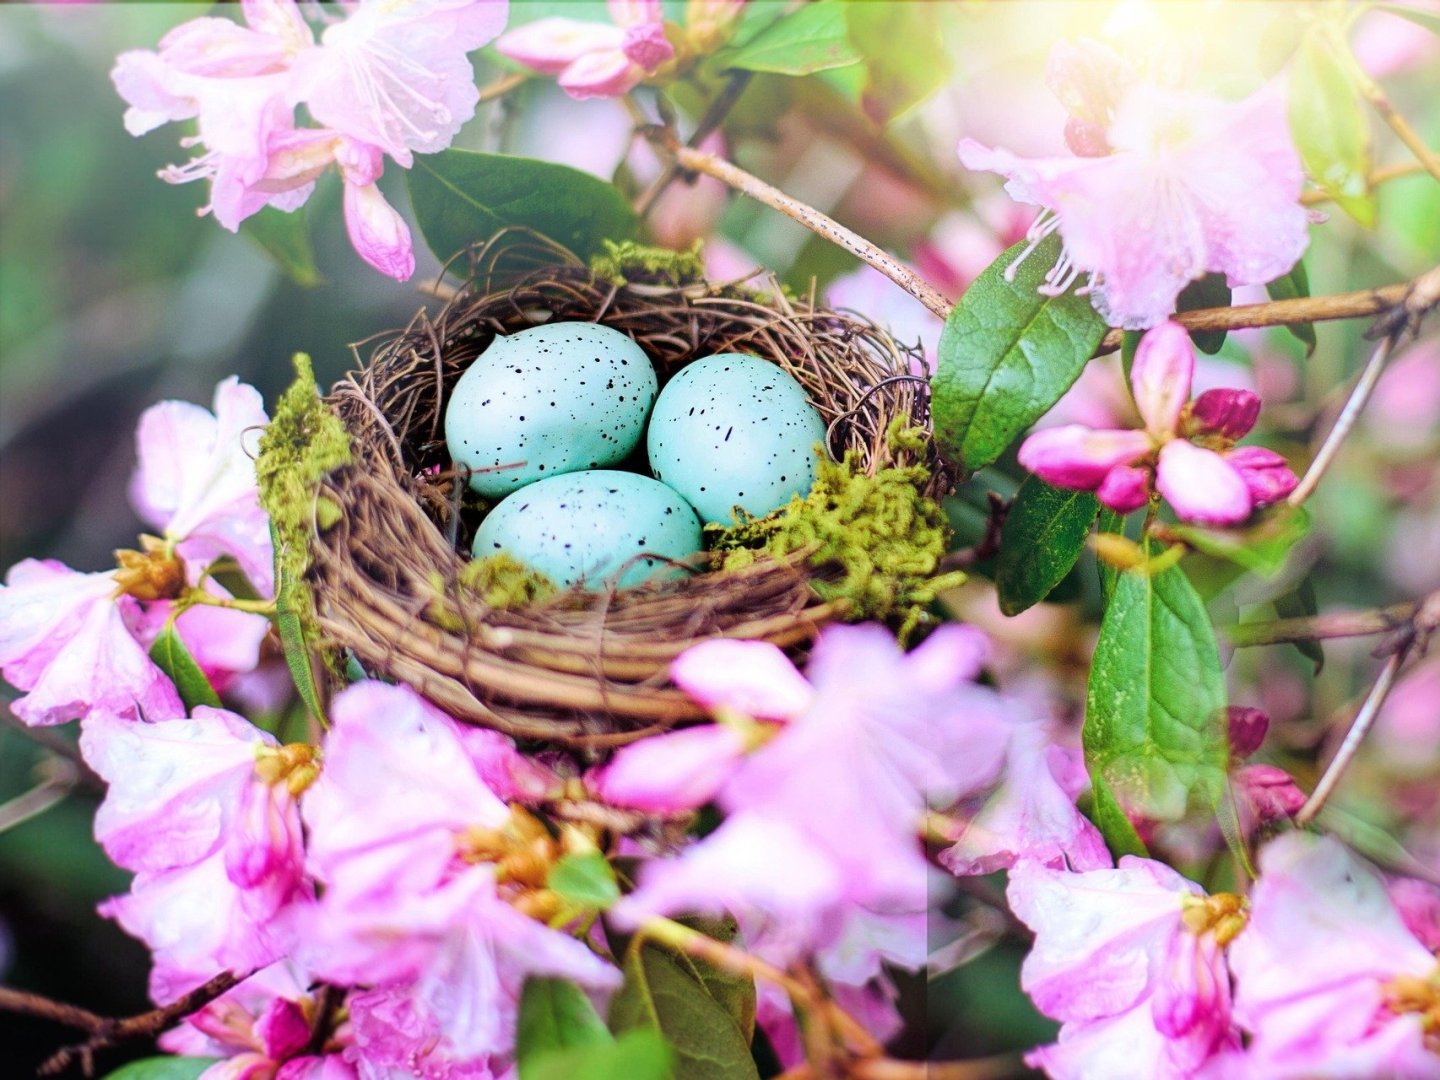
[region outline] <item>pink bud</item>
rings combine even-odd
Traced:
[[[1261,506],[1276,502],[1286,497],[1298,485],[1298,479],[1280,454],[1262,447],[1248,446],[1234,449],[1225,454],[1225,460],[1243,479],[1256,506]]]
[[[1232,755],[1236,758],[1245,758],[1258,750],[1267,732],[1270,719],[1265,711],[1254,707],[1230,706],[1227,712],[1227,722],[1229,742]]]
[[[1082,425],[1067,425],[1062,427],[1043,430],[1030,436],[1021,447],[1018,455],[1020,463],[1049,483],[1068,488],[1090,490],[1098,488],[1112,468],[1130,463],[1148,453],[1154,446],[1146,432],[1117,430],[1094,430]]]
[[[561,17],[548,17],[523,25],[498,39],[495,47],[501,54],[542,74],[557,75],[583,56],[596,51],[618,51],[624,40],[624,33],[619,27]]]
[[[1192,430],[1197,434],[1212,434],[1236,441],[1252,430],[1262,405],[1259,396],[1249,390],[1230,388],[1218,388],[1204,391],[1191,405]]]
[[[1127,514],[1144,506],[1149,499],[1150,489],[1150,474],[1148,470],[1126,465],[1121,465],[1111,469],[1096,492],[1101,503],[1118,513]]]
[[[348,235],[357,253],[374,268],[399,281],[407,280],[414,273],[415,265],[411,235],[407,225],[374,184],[359,186],[347,183],[344,188],[344,214]]]
[[[663,25],[653,23],[629,28],[626,32],[623,51],[627,58],[647,71],[653,71],[674,56],[674,48],[666,37]]]
[[[1194,347],[1187,332],[1177,323],[1167,320],[1147,331],[1139,343],[1131,373],[1131,380],[1135,401],[1150,433],[1158,438],[1170,437],[1176,431],[1183,408],[1190,396],[1195,364]]]
[[[1257,764],[1241,767],[1234,775],[1237,786],[1249,803],[1257,823],[1261,825],[1292,816],[1305,804],[1306,798],[1285,770],[1269,765]]]
[[[1225,525],[1237,524],[1249,516],[1253,503],[1248,485],[1237,470],[1220,455],[1213,451],[1197,447],[1183,440],[1172,440],[1162,449],[1156,471],[1156,486],[1182,520],[1204,524]]]
[[[309,1041],[312,1033],[310,1024],[298,1003],[285,998],[277,998],[271,1001],[255,1025],[267,1057],[282,1060],[291,1057],[300,1052]]]

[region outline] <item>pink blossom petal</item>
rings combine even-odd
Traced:
[[[1258,418],[1262,403],[1260,397],[1250,390],[1233,388],[1216,388],[1205,391],[1191,404],[1191,425],[1196,434],[1213,434],[1231,440],[1237,440],[1250,432]]]
[[[1176,433],[1182,411],[1190,396],[1195,366],[1195,351],[1188,333],[1177,323],[1167,320],[1147,331],[1138,344],[1131,373],[1131,384],[1137,406],[1149,432],[1158,440],[1162,441]]]
[[[710,724],[644,739],[623,748],[589,782],[597,796],[609,804],[657,813],[670,813],[695,809],[712,800],[739,763],[747,748],[742,733],[726,725]]]
[[[367,263],[382,273],[399,281],[407,280],[414,274],[415,262],[411,233],[404,220],[387,201],[377,185],[358,186],[347,183],[344,188],[344,214],[348,235],[355,250]]]
[[[11,567],[0,590],[0,673],[19,690],[30,690],[76,634],[94,604],[107,602],[117,587],[113,572],[81,574],[54,560],[25,559]]]
[[[588,52],[569,65],[558,78],[558,85],[570,96],[579,100],[597,97],[618,97],[637,86],[645,76],[645,69],[633,63],[621,49]]]
[[[1095,493],[1102,504],[1120,514],[1128,514],[1143,507],[1149,500],[1151,485],[1151,470],[1119,464],[1108,472]]]
[[[1278,767],[1262,764],[1245,765],[1234,772],[1233,780],[1238,796],[1243,800],[1241,812],[1246,814],[1251,828],[1289,819],[1300,810],[1307,798],[1289,774]]]
[[[752,717],[782,721],[804,712],[815,698],[812,688],[779,648],[767,642],[713,639],[689,648],[671,663],[670,674],[676,685],[709,709],[730,709]]]
[[[1256,752],[1262,744],[1270,723],[1270,717],[1264,710],[1252,707],[1230,706],[1227,711],[1227,729],[1231,755],[1237,759],[1243,759]]]
[[[1097,488],[1114,467],[1131,463],[1154,449],[1150,438],[1144,431],[1095,430],[1079,425],[1067,425],[1035,432],[1022,443],[1018,456],[1021,464],[1047,482],[1062,487],[1089,490]]]
[[[1228,451],[1224,456],[1226,462],[1242,477],[1256,506],[1268,505],[1283,499],[1291,493],[1298,484],[1298,479],[1283,456],[1266,448],[1254,446],[1245,446]]]
[[[1245,520],[1252,510],[1253,503],[1249,488],[1241,474],[1219,454],[1193,445],[1183,440],[1172,440],[1162,448],[1156,472],[1156,486],[1181,520],[1216,525],[1233,525]]]
[[[905,674],[918,685],[933,693],[950,692],[979,677],[993,650],[990,638],[976,626],[948,623],[938,628],[904,659]]]
[[[581,57],[590,52],[614,52],[622,49],[626,35],[621,28],[607,24],[581,21],[563,17],[549,17],[533,21],[508,32],[496,41],[496,51],[542,74],[557,75]]]
[[[673,58],[675,54],[674,48],[666,37],[663,25],[655,22],[627,29],[622,50],[628,59],[648,72],[652,72],[666,62]]]
[[[610,16],[617,26],[624,28],[638,27],[649,24],[658,25],[663,21],[663,8],[660,0],[606,0]]]

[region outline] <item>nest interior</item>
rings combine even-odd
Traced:
[[[494,338],[554,319],[596,321],[630,335],[654,361],[661,381],[690,360],[723,351],[748,352],[782,366],[804,386],[827,424],[830,453],[837,458],[852,450],[867,473],[892,465],[926,465],[926,495],[938,496],[954,477],[929,443],[918,449],[886,437],[894,421],[929,431],[927,385],[913,374],[915,356],[866,320],[789,297],[772,281],[726,286],[654,273],[619,282],[598,274],[563,250],[537,238],[508,236],[472,251],[470,281],[435,315],[420,314],[404,329],[368,343],[372,355],[325,399],[351,435],[354,462],[327,476],[320,492],[342,511],[314,539],[310,576],[321,630],[371,670],[411,685],[451,715],[526,739],[597,749],[622,744],[704,713],[666,678],[670,660],[697,641],[718,636],[765,640],[792,651],[803,649],[823,625],[844,616],[843,603],[821,601],[810,582],[825,571],[802,560],[764,557],[741,569],[706,569],[640,588],[566,592],[523,606],[490,607],[463,584],[465,524],[460,508],[466,481],[449,460],[443,437],[443,412],[454,382]]]

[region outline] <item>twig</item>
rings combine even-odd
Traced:
[[[854,1080],[1000,1080],[1022,1074],[1024,1067],[1019,1053],[1007,1053],[986,1058],[952,1062],[929,1062],[907,1061],[884,1058],[860,1060],[851,1066],[849,1074]]]
[[[1378,168],[1366,178],[1367,188],[1373,188],[1389,181],[1425,171],[1424,165],[1417,161],[1408,161]],[[1334,200],[1333,194],[1324,190],[1314,190],[1303,193],[1300,198],[1301,205],[1309,206],[1320,205]]]
[[[0,834],[42,813],[62,801],[75,787],[81,776],[80,770],[67,759],[54,756],[46,756],[36,768],[42,780],[28,791],[0,805]]]
[[[673,135],[653,125],[644,125],[641,131],[683,168],[714,177],[740,192],[783,214],[850,252],[889,278],[942,319],[948,316],[953,306],[940,292],[907,266],[872,243],[815,208],[788,195],[718,156],[675,143]]]
[[[1347,52],[1352,62],[1348,65],[1355,86],[1415,157],[1422,167],[1436,179],[1440,181],[1440,156],[1430,149],[1404,116],[1396,110],[1382,89]]]
[[[1338,751],[1325,770],[1316,788],[1296,816],[1297,825],[1306,826],[1324,806],[1375,720],[1408,653],[1408,648],[1400,648],[1388,658],[1369,694],[1357,714]]]
[[[524,84],[531,77],[526,73],[511,73],[495,80],[480,89],[477,103],[485,103],[502,97]]]
[[[685,145],[696,149],[721,125],[743,93],[752,78],[752,72],[737,70],[731,74],[729,81],[712,101]],[[665,164],[660,175],[635,203],[636,213],[642,218],[647,217],[666,190],[682,174],[678,164],[673,159]]]
[[[155,1036],[181,1019],[221,996],[240,982],[242,978],[225,971],[168,1005],[126,1018],[117,1019],[101,1016],[82,1008],[55,1001],[36,994],[0,987],[0,1010],[38,1017],[87,1032],[91,1037],[83,1043],[60,1050],[41,1065],[38,1075],[55,1076],[78,1059],[85,1076],[94,1075],[94,1053],[131,1038]]]
[[[1375,346],[1367,363],[1330,431],[1297,486],[1286,499],[1290,506],[1300,506],[1312,495],[1357,422],[1377,383],[1396,340],[1392,334],[1380,340]]]
[[[940,561],[937,570],[943,572],[969,568],[999,552],[1004,525],[1011,503],[992,491],[988,493],[988,513],[984,535],[977,544],[948,553]]]
[[[1419,602],[1406,602],[1386,607],[1361,611],[1337,612],[1236,625],[1222,631],[1229,644],[1236,647],[1246,647],[1360,636],[1390,632],[1409,624],[1420,607]]]

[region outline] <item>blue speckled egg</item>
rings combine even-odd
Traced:
[[[445,433],[450,455],[457,465],[480,470],[469,479],[471,488],[486,498],[499,499],[532,482],[556,475],[617,464],[638,445],[658,387],[654,366],[637,344],[619,331],[591,322],[552,322],[498,338],[466,370],[454,388],[445,415]]]
[[[632,473],[609,470],[575,472],[541,480],[505,498],[488,513],[475,536],[471,552],[478,558],[504,552],[563,586],[581,583],[594,587],[629,563],[618,583],[623,587],[635,586],[670,565],[657,558],[646,558],[628,562],[637,555],[651,554],[679,560],[702,550],[701,524],[693,509],[674,491],[658,481]]]
[[[681,369],[660,393],[652,413],[646,444],[652,473],[687,499],[706,522],[732,523],[734,506],[757,518],[787,504],[793,495],[806,493],[816,479],[816,445],[825,443],[825,425],[800,384],[780,367],[753,356],[726,352],[699,359]]]

